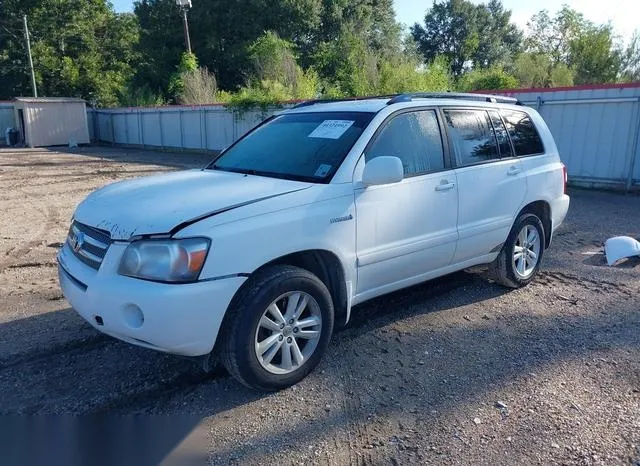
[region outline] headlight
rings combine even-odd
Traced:
[[[169,282],[187,282],[197,280],[205,261],[210,245],[210,240],[203,238],[191,238],[187,239],[165,240],[142,240],[131,243],[124,252],[119,268],[119,274],[132,277],[156,281]]]

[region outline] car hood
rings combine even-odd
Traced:
[[[90,226],[110,232],[112,240],[127,240],[134,236],[170,233],[196,221],[233,209],[285,194],[308,188],[313,184],[301,182],[234,173],[211,170],[187,170],[114,183],[98,190],[90,195],[78,206],[74,215],[75,220]]]

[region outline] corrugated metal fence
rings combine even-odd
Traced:
[[[126,108],[88,111],[90,132],[92,140],[122,145],[132,145],[146,147],[177,148],[213,151],[221,151],[266,118],[274,113],[276,109],[260,111],[232,111],[218,104],[209,106],[172,106],[152,108]]]
[[[501,91],[501,93],[516,96],[527,105],[537,108],[549,126],[555,138],[562,158],[568,169],[570,182],[574,185],[589,187],[604,187],[627,190],[640,188],[640,83],[633,84],[566,88]],[[214,151],[222,150],[276,110],[239,112],[230,110],[220,105],[204,106],[172,106],[152,108],[125,108],[88,111],[89,130],[93,141],[122,145],[130,145],[153,148],[178,148]],[[5,107],[0,103],[0,128],[6,128],[3,118]]]
[[[627,190],[640,187],[640,83],[626,85],[526,90],[505,91],[501,93],[515,96],[525,104],[537,108],[545,120],[553,134],[563,161],[567,166],[571,184],[588,187],[609,187]]]

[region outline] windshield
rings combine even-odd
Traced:
[[[315,182],[325,183],[329,181],[375,114],[370,113],[348,112],[322,112],[320,113],[307,113],[287,114],[275,117],[270,121],[257,128],[220,155],[208,168],[219,170]]]

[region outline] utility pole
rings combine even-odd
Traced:
[[[33,96],[37,98],[37,89],[34,70],[31,52],[30,40],[27,21],[27,17],[26,13],[23,17],[24,28],[24,32],[26,44],[29,63],[32,84],[33,92]]]
[[[191,48],[189,31],[188,27],[187,10],[186,8],[183,8],[183,21],[184,27],[185,41],[186,47],[188,52],[191,53]]]
[[[182,13],[183,17],[183,23],[185,39],[185,44],[187,52],[191,53],[191,47],[189,31],[188,26],[188,18],[187,16],[188,10],[192,5],[191,0],[176,0],[176,4],[180,9]]]

